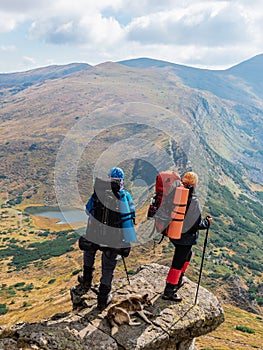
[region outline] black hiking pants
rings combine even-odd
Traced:
[[[174,254],[172,262],[172,268],[179,270],[181,270],[182,269],[185,262],[190,262],[190,261],[192,254],[192,245],[179,245],[172,239],[170,239],[175,248]]]
[[[118,255],[115,250],[108,248],[102,251],[101,262],[102,267],[101,265],[102,272],[100,282],[101,285],[105,285],[110,288],[111,288],[112,280],[113,280],[114,272],[118,259]],[[93,249],[95,250],[88,251],[84,251],[84,266],[92,268],[94,265],[96,254],[99,249]]]

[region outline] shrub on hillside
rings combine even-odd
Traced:
[[[240,331],[243,332],[249,333],[252,334],[256,332],[251,328],[244,326],[236,326],[235,329]]]
[[[0,304],[0,315],[3,315],[7,313],[8,311],[7,307],[6,309],[6,304]]]
[[[56,280],[57,279],[52,279],[48,281],[48,284],[53,284]]]

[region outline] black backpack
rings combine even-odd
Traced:
[[[85,250],[96,249],[113,248],[119,250],[122,255],[123,249],[129,248],[131,245],[124,242],[120,209],[120,179],[115,179],[103,180],[96,177],[94,185],[93,200],[93,205],[91,210],[86,232],[84,236],[80,237],[79,244],[80,249]]]
[[[114,179],[107,181],[97,178],[95,180],[93,198],[93,204],[92,215],[95,220],[91,220],[96,228],[97,224],[102,230],[107,230],[108,227],[121,228],[121,221],[119,200],[120,198],[120,180]]]

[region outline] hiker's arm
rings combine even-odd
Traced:
[[[136,215],[135,210],[135,206],[131,196],[129,192],[126,192],[127,199],[130,210],[132,214],[132,216],[134,219]]]

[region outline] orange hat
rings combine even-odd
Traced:
[[[195,186],[197,184],[198,180],[198,175],[196,173],[192,172],[187,172],[183,175],[182,182],[185,186]]]

